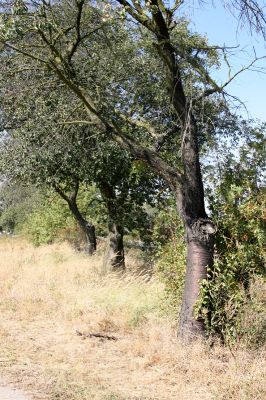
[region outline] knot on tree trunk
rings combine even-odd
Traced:
[[[188,241],[197,241],[208,246],[212,246],[213,242],[213,237],[217,230],[217,228],[213,222],[208,218],[198,218],[190,221],[189,228]]]

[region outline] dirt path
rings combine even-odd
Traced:
[[[0,386],[0,399],[3,400],[30,400],[29,398],[25,397],[25,395],[21,392],[19,390],[13,389],[9,387],[5,386]]]

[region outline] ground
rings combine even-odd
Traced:
[[[248,350],[239,346],[227,349],[217,345],[211,347],[201,342],[187,348],[176,339],[176,318],[162,310],[163,285],[148,272],[141,271],[135,257],[129,256],[130,272],[121,277],[115,275],[101,276],[100,269],[101,260],[99,256],[88,257],[74,251],[66,244],[57,244],[35,248],[20,238],[1,238],[0,243],[0,372],[6,383],[22,390],[36,400],[204,400],[262,400],[266,398],[266,349]],[[87,336],[96,333],[105,337]],[[108,339],[105,335],[114,337]]]
[[[0,399],[3,400],[30,400],[29,397],[27,399],[25,396],[22,392],[5,385],[6,386],[0,386]]]

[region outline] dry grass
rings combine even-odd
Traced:
[[[65,244],[34,248],[22,240],[1,238],[0,243],[0,307],[1,315],[0,338],[0,372],[6,380],[32,393],[34,399],[73,400],[123,400],[127,399],[190,400],[224,399],[261,400],[266,398],[266,370],[265,351],[249,352],[242,349],[227,350],[218,346],[211,349],[199,343],[186,349],[175,339],[175,322],[160,315],[160,297],[164,288],[156,280],[130,273],[123,277],[113,276],[101,277],[99,273],[100,258],[96,256],[90,259],[74,252]],[[84,339],[76,334],[76,330],[86,333],[96,332],[115,336],[119,340]],[[130,265],[134,270],[134,260]]]

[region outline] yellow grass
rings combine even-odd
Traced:
[[[163,286],[153,278],[148,280],[148,275],[130,272],[123,277],[112,275],[103,278],[100,274],[101,257],[95,256],[91,259],[74,252],[67,244],[58,244],[36,248],[19,238],[0,238],[0,309],[1,313],[0,334],[0,371],[5,380],[33,394],[33,399],[68,400],[138,400],[211,400],[261,400],[266,398],[266,352],[262,350],[255,352],[238,349],[225,349],[218,346],[211,349],[198,343],[186,349],[175,337],[175,321],[160,314],[160,298],[163,292]],[[84,333],[98,333],[116,336],[117,341],[77,336],[76,331]],[[130,259],[131,272],[137,268],[136,261]]]

